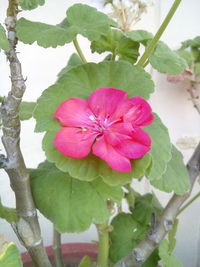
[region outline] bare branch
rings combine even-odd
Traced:
[[[191,80],[190,83],[190,87],[188,89],[189,95],[190,93],[191,100],[198,113],[200,114],[200,90],[199,88],[200,84],[199,82],[195,80]]]
[[[150,231],[144,240],[139,243],[128,256],[124,258],[115,265],[115,267],[140,267],[148,258],[155,249],[160,243],[168,232],[171,230],[174,220],[176,217],[179,209],[185,201],[190,196],[194,183],[200,172],[200,142],[187,165],[187,168],[189,175],[191,183],[191,188],[189,192],[183,195],[176,195],[175,193],[168,203],[158,221],[158,224],[154,227],[154,231]]]
[[[50,267],[51,265],[43,247],[37,215],[31,192],[29,174],[26,168],[20,147],[20,131],[19,108],[25,89],[25,83],[22,75],[21,66],[16,53],[16,47],[17,41],[15,28],[16,24],[16,18],[18,10],[16,0],[9,0],[8,16],[5,22],[8,33],[8,38],[10,45],[10,49],[7,53],[7,58],[10,64],[11,82],[12,85],[11,90],[8,95],[3,101],[1,106],[1,110],[3,130],[3,134],[2,141],[6,151],[7,159],[1,155],[1,164],[4,168],[10,178],[11,186],[14,191],[16,200],[16,207],[18,219],[17,222],[12,224],[12,225],[22,244],[26,247],[30,254],[35,265],[38,266]]]

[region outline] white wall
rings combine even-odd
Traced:
[[[200,120],[198,115],[192,105],[188,95],[185,89],[187,85],[181,84],[176,85],[167,83],[165,75],[153,73],[156,86],[156,90],[152,97],[151,102],[154,109],[161,117],[169,129],[170,135],[174,144],[179,137],[189,136],[200,136]],[[55,81],[56,75],[65,64],[70,55],[74,50],[73,45],[67,45],[63,47],[44,49],[35,45],[30,46],[19,44],[17,50],[20,52],[19,57],[22,63],[24,76],[27,77],[27,90],[23,100],[35,100],[40,96],[41,92]],[[178,237],[176,252],[186,267],[200,267],[197,263],[198,248],[199,237],[200,213],[198,212],[200,204],[198,199],[181,217],[181,222],[177,237]],[[177,48],[182,40],[193,37],[200,34],[199,25],[199,20],[200,0],[194,0],[187,1],[183,0],[180,7],[165,33],[162,39],[168,43],[172,48]],[[34,125],[34,120],[22,122],[22,139],[21,137],[22,151],[26,156],[25,160],[28,167],[36,167],[38,163],[44,159],[44,154],[40,146],[42,135],[33,133]],[[23,16],[32,20],[39,20],[45,22],[54,24],[60,22],[64,16],[67,8],[71,5],[81,1],[71,1],[59,0],[61,1],[48,0],[46,6],[41,7],[31,12],[23,12]],[[155,1],[155,5],[151,8],[149,12],[137,26],[137,28],[143,28],[150,31],[155,32],[159,24],[163,19],[173,1]],[[0,193],[3,203],[10,206],[14,206],[14,196],[9,186],[9,182],[8,178],[4,172],[0,170]],[[5,95],[10,88],[9,73],[5,57],[1,52],[0,57],[0,95]],[[65,234],[62,241],[69,242],[78,241],[83,242],[97,239],[95,230],[93,226],[89,231],[78,235]],[[43,216],[39,216],[46,246],[51,243],[51,225]],[[0,233],[4,233],[9,239],[18,242],[10,227],[7,223],[0,219]],[[98,61],[98,56],[90,54],[88,43],[85,39],[80,38],[82,47],[89,61]],[[3,23],[7,1],[4,0],[0,2],[0,22]],[[163,203],[167,202],[169,195],[156,191]],[[98,6],[97,1],[84,0],[80,2]],[[186,161],[192,152],[192,149],[183,151]],[[149,189],[148,184],[139,185],[141,191]],[[199,191],[199,185],[196,185],[195,191]]]

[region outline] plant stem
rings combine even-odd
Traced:
[[[151,40],[144,53],[138,62],[137,65],[143,67],[145,63],[148,59],[150,55],[153,51],[160,38],[171,20],[181,1],[182,0],[175,0],[171,8],[163,22],[157,32],[153,39]]]
[[[189,203],[187,203],[181,208],[177,214],[178,217],[188,206],[189,206],[198,198],[200,197],[200,192],[198,193],[192,198],[191,199],[191,200],[187,202]]]
[[[98,224],[97,227],[99,239],[98,247],[98,251],[97,266],[100,267],[106,267],[108,266],[108,262],[109,244],[109,240],[108,227],[108,222],[106,222],[102,224]]]
[[[149,60],[147,60],[143,65],[144,69],[149,63]]]
[[[15,33],[16,31],[16,24],[18,9],[18,1],[14,0],[9,0],[9,6],[7,10],[7,17],[5,22],[8,33],[8,38],[10,46],[10,50],[6,53],[8,61],[10,64],[11,89],[7,96],[3,101],[1,107],[2,125],[3,132],[2,141],[5,148],[7,158],[4,162],[4,169],[7,173],[10,179],[11,187],[15,194],[17,218],[16,222],[12,222],[11,224],[22,245],[24,245],[30,254],[35,267],[50,267],[51,265],[44,248],[39,225],[37,214],[32,195],[31,190],[29,173],[28,173],[20,147],[20,131],[19,108],[24,93],[26,88],[24,79],[22,74],[21,65],[16,52],[17,38]]]
[[[58,267],[64,267],[64,263],[62,257],[61,240],[61,235],[54,227],[53,232],[53,248],[54,256],[55,266]]]
[[[116,55],[117,54],[113,53],[112,56],[111,60],[114,61],[115,61]]]
[[[78,54],[83,62],[83,63],[87,63],[87,61],[81,49],[77,40],[77,39],[76,37],[73,41],[73,43],[75,47]]]

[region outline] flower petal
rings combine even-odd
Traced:
[[[57,149],[63,154],[74,158],[82,158],[86,156],[90,153],[91,147],[97,135],[90,130],[88,129],[84,129],[65,127],[67,128],[62,128],[56,135],[54,139],[54,144]]]
[[[61,125],[65,126],[78,127],[86,127],[90,126],[92,122],[91,121],[90,116],[94,116],[91,110],[89,109],[87,101],[82,99],[76,98],[71,98],[61,103],[57,109],[53,117],[60,121]]]
[[[150,106],[147,101],[140,97],[134,97],[127,100],[123,108],[124,114],[123,118],[124,122],[130,122],[134,125],[132,126],[146,126],[150,124],[153,121],[154,117]]]
[[[107,163],[112,169],[123,172],[130,172],[131,170],[131,165],[130,160],[123,156],[114,149],[113,146],[112,146],[105,141],[104,137],[102,137],[98,140],[97,140],[93,146],[93,154],[99,157],[107,162]]]
[[[124,141],[132,138],[131,136],[134,130],[132,124],[130,123],[116,123],[108,127],[107,131],[104,132],[104,136],[107,143],[108,142],[110,145],[115,146],[120,143]]]
[[[135,159],[139,158],[143,156],[148,152],[150,151],[151,144],[151,140],[149,136],[146,132],[139,128],[138,127],[132,135],[132,139],[125,140],[118,144],[115,148],[116,150],[124,156],[131,159]]]
[[[119,105],[124,101],[125,101],[127,95],[124,91],[112,88],[100,88],[93,92],[88,100],[89,106],[95,115],[99,117],[104,118],[112,116],[116,110]]]

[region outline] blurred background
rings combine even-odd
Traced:
[[[169,130],[170,136],[174,144],[181,143],[178,148],[182,151],[186,163],[192,153],[195,146],[200,138],[200,116],[194,108],[187,90],[189,83],[185,81],[176,84],[167,82],[166,76],[153,71],[149,67],[148,71],[152,73],[156,89],[150,100],[154,111],[158,113]],[[24,101],[34,101],[40,96],[42,91],[55,82],[57,74],[66,64],[71,54],[75,51],[73,45],[69,44],[62,47],[52,48],[45,49],[34,44],[30,46],[19,43],[17,50],[22,65],[24,77],[27,77],[27,89],[24,96]],[[177,244],[175,252],[182,262],[185,267],[200,267],[200,199],[197,199],[180,217],[180,221],[177,236]],[[187,1],[183,0],[179,8],[167,29],[161,39],[167,43],[172,49],[176,49],[180,47],[182,40],[191,39],[200,34],[200,19],[199,15],[200,7],[200,0],[194,0]],[[34,10],[21,12],[19,15],[31,20],[44,22],[50,24],[57,24],[65,17],[65,13],[68,7],[79,2],[94,6],[100,10],[109,13],[109,8],[103,8],[102,1],[94,0],[74,1],[76,0],[62,0],[56,1],[52,0],[48,0],[45,5]],[[22,122],[21,147],[27,166],[33,168],[37,166],[40,162],[44,160],[44,154],[41,148],[41,144],[42,134],[34,133],[35,120],[31,120]],[[143,14],[142,19],[131,29],[144,29],[149,31],[155,33],[171,6],[173,2],[172,0],[153,0],[149,6],[147,13]],[[9,180],[6,174],[0,169],[0,194],[2,203],[10,207],[14,206],[14,195],[9,185]],[[0,52],[0,95],[6,95],[10,88],[9,70],[5,55]],[[62,238],[63,242],[89,242],[97,239],[96,229],[92,226],[88,231],[80,234],[64,234]],[[40,213],[39,216],[45,245],[50,245],[52,242],[52,226]],[[104,57],[90,52],[89,43],[86,38],[78,37],[82,49],[88,61],[98,62]],[[5,235],[9,241],[15,241],[23,252],[24,248],[19,243],[10,225],[0,218],[0,233]],[[7,0],[0,0],[0,23],[4,23],[6,14]],[[144,193],[152,189],[147,182],[139,183],[134,180],[134,185],[140,192]],[[171,194],[166,194],[156,190],[159,199],[165,206]],[[193,191],[193,195],[197,193],[200,189],[199,183],[197,182]],[[0,151],[3,151],[3,147],[0,143]]]

